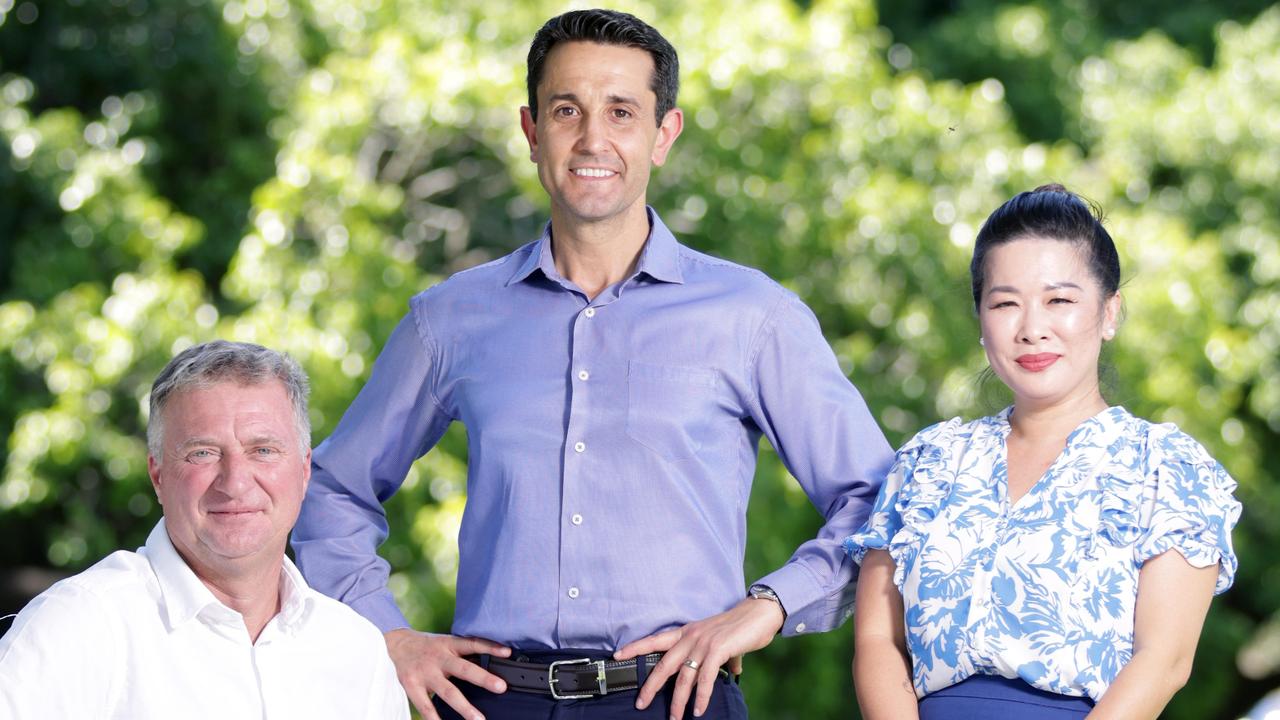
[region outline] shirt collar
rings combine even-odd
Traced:
[[[636,274],[644,273],[658,281],[683,284],[683,277],[679,261],[679,243],[652,207],[646,206],[650,232],[637,264]],[[525,256],[508,282],[508,286],[525,280],[536,270],[541,270],[545,277],[554,279],[558,277],[551,248],[552,226],[548,221],[539,240],[527,246]]]
[[[1073,445],[1092,444],[1102,438],[1104,443],[1115,437],[1113,433],[1131,416],[1121,405],[1110,406],[1081,422],[1068,436],[1066,445],[1070,449]],[[1003,437],[1007,437],[1011,430],[1010,419],[1013,409],[1012,404],[991,418],[991,422],[995,430]]]
[[[224,607],[199,579],[178,553],[167,532],[165,522],[162,518],[151,532],[144,547],[146,556],[152,567],[161,589],[163,610],[167,616],[170,632],[196,617],[208,607]]]
[[[1126,436],[1123,426],[1130,415],[1122,406],[1111,406],[1084,420],[1069,434],[1062,452],[1069,462],[1056,459],[1047,472],[1052,474],[1054,484],[1060,487],[1074,487],[1091,476],[1111,452],[1116,439]],[[1000,442],[1006,442],[1011,429],[1009,418],[1013,409],[1011,405],[992,419],[992,427]]]
[[[217,616],[242,618],[239,613],[221,603],[198,577],[177,551],[168,534],[162,518],[150,534],[144,547],[145,554],[152,567],[161,589],[163,610],[168,620],[168,628],[172,631],[207,611]],[[286,555],[283,559],[282,571],[278,588],[281,595],[281,609],[276,618],[288,632],[304,623],[315,604],[313,593],[292,561]]]
[[[313,590],[308,586],[300,572],[291,560],[286,555],[283,559],[280,584],[281,608],[278,618],[286,631],[292,631],[302,626],[310,615],[316,604]]]

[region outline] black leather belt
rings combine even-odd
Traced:
[[[640,685],[640,674],[638,666],[641,662],[647,670],[651,668],[662,658],[663,653],[654,653],[642,657],[621,661],[585,658],[554,661],[548,664],[489,656],[480,656],[480,664],[493,674],[503,679],[510,690],[548,695],[556,699],[575,699],[602,696],[610,693],[637,689]]]

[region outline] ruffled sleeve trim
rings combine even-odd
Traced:
[[[945,470],[946,460],[958,429],[963,425],[958,417],[921,430],[897,451],[894,463],[878,495],[868,520],[860,529],[845,539],[843,548],[860,565],[869,549],[891,550],[902,543],[904,533],[909,533],[936,513],[938,504],[945,495],[930,500],[925,497],[938,495],[940,470]],[[903,574],[900,561],[897,575]]]
[[[1151,460],[1149,476],[1154,485],[1146,531],[1135,546],[1135,561],[1140,564],[1169,550],[1177,550],[1192,566],[1200,568],[1218,565],[1215,595],[1224,592],[1232,585],[1238,565],[1230,535],[1240,516],[1241,505],[1233,495],[1238,483],[1195,440],[1171,425],[1152,426],[1148,446]]]

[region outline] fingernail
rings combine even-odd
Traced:
[[[637,699],[635,706],[637,710],[644,710],[646,706],[645,700],[641,699]]]

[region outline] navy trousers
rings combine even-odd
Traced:
[[[552,696],[511,690],[499,695],[465,682],[457,682],[464,695],[489,720],[668,720],[670,703],[673,693],[674,681],[670,681],[643,712],[634,708],[638,690],[622,691],[599,697],[573,700],[555,700]],[[722,676],[717,682],[706,711],[699,719],[693,717],[693,692],[687,702],[684,717],[689,720],[748,720],[744,698],[736,682]],[[601,660],[610,657],[608,652],[567,650],[557,652],[523,653],[530,661],[548,663],[558,660],[588,657]],[[433,703],[442,720],[463,720],[460,716],[437,696]]]

